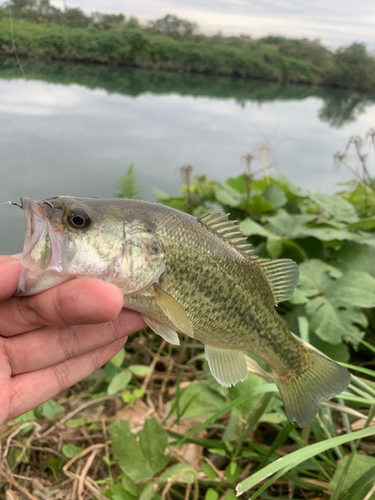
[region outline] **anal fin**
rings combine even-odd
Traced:
[[[145,322],[149,327],[152,330],[166,341],[171,344],[176,345],[180,345],[180,341],[176,331],[173,330],[167,326],[152,318],[143,314],[142,317]]]
[[[246,379],[248,372],[245,357],[243,351],[229,350],[213,347],[205,344],[205,354],[212,374],[217,381],[224,387],[228,387]]]

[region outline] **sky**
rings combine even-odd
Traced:
[[[163,17],[168,13],[197,23],[201,31],[210,34],[221,31],[225,34],[247,34],[255,38],[270,34],[278,34],[290,37],[315,39],[320,38],[323,44],[333,48],[357,42],[365,42],[370,49],[375,51],[375,2],[370,0],[251,0],[112,0],[66,0],[65,3],[70,7],[79,7],[89,13],[96,10],[111,13],[123,13],[127,16],[135,16],[143,23]],[[64,1],[51,1],[55,5],[62,8]]]

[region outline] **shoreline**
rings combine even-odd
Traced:
[[[77,28],[54,24],[39,24],[14,18],[13,23],[14,38],[18,57],[41,61],[75,62],[143,69],[156,71],[229,77],[239,79],[275,82],[282,84],[294,84],[364,91],[375,89],[375,59],[368,55],[369,68],[362,67],[363,76],[355,67],[356,61],[351,67],[335,65],[332,52],[324,66],[315,65],[310,60],[283,55],[271,43],[248,48],[175,39],[161,34],[151,34],[140,28],[115,27],[105,30],[93,27]],[[9,23],[3,20],[0,23],[0,54],[2,58],[15,56]]]

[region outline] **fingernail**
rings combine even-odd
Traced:
[[[21,261],[22,259],[23,253],[21,253],[23,252],[11,255],[11,257],[15,259],[16,260]]]

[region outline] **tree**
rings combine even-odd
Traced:
[[[375,87],[375,58],[368,53],[366,47],[363,43],[354,43],[345,48],[341,48],[337,50],[334,56],[334,66],[329,76],[329,83],[335,85],[349,88],[372,89]]]
[[[150,23],[151,30],[163,33],[173,37],[188,37],[192,35],[198,26],[196,23],[186,20],[178,18],[176,15],[168,14],[163,18],[159,19]]]

